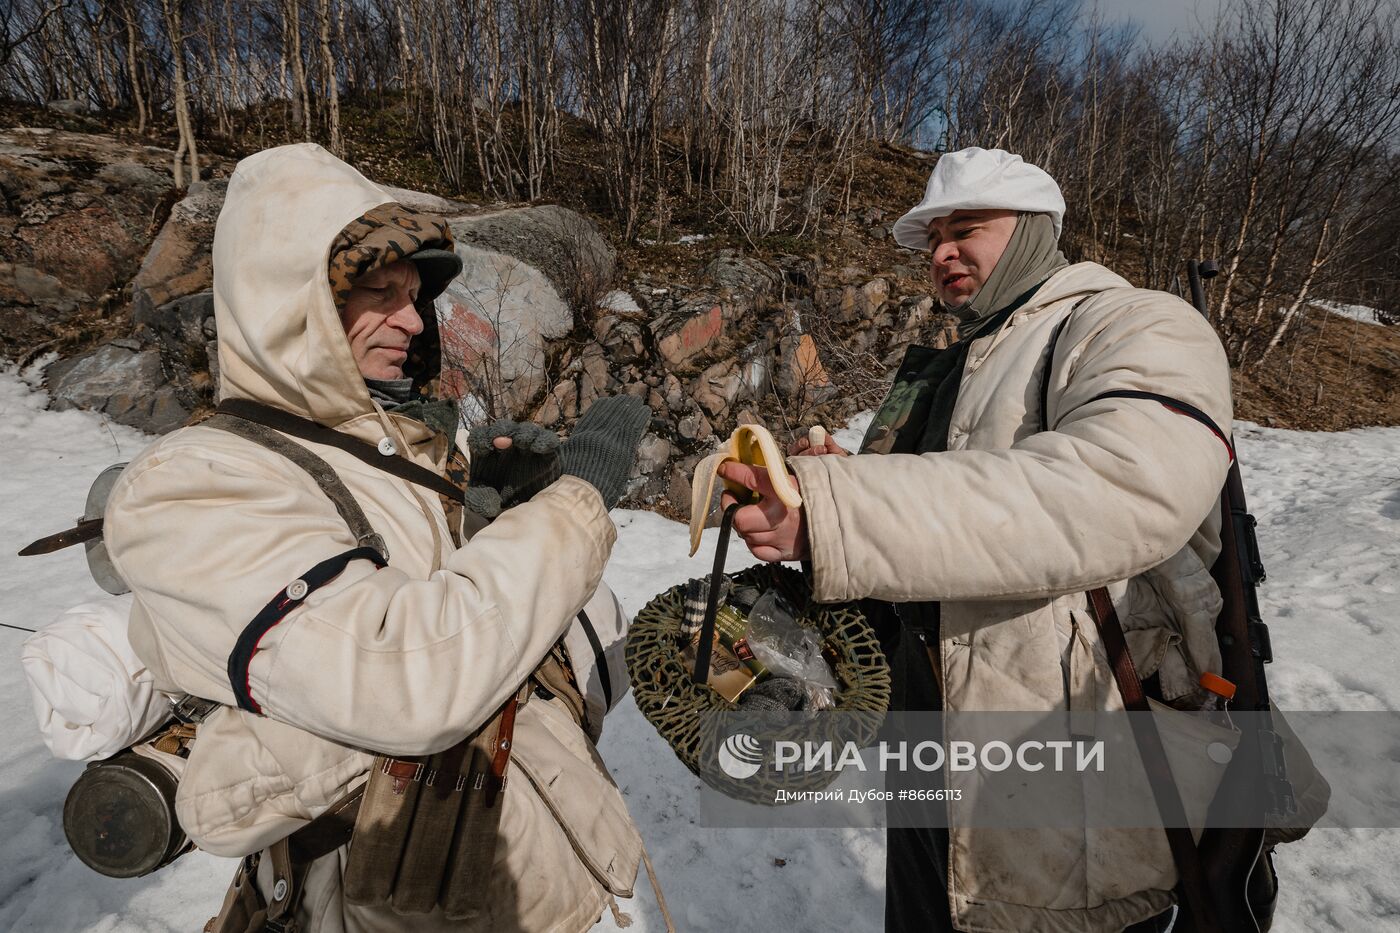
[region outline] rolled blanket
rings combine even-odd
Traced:
[[[41,735],[55,757],[76,760],[93,760],[109,756],[149,735],[172,715],[169,696],[156,689],[151,674],[133,652],[128,640],[128,621],[125,607],[106,603],[88,603],[71,608],[24,641],[20,658],[29,684]]]

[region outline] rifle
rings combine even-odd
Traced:
[[[1214,828],[1204,831],[1198,848],[1216,921],[1224,930],[1262,933],[1270,928],[1278,889],[1270,850],[1263,847],[1265,824],[1285,820],[1298,809],[1285,769],[1283,743],[1273,726],[1265,666],[1273,660],[1270,637],[1259,608],[1256,586],[1266,579],[1255,531],[1256,519],[1249,513],[1236,455],[1221,494],[1221,552],[1211,570],[1224,602],[1215,627],[1222,657],[1222,676],[1238,685],[1233,708],[1246,713],[1241,739],[1211,813],[1229,812],[1235,817],[1227,822],[1238,825],[1241,811],[1258,817],[1249,828]],[[1188,260],[1187,273],[1193,306],[1209,320],[1203,282],[1219,273],[1215,261]]]

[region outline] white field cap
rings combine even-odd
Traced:
[[[1051,215],[1056,237],[1060,235],[1065,204],[1061,191],[1053,178],[1043,170],[1022,160],[1020,156],[997,149],[972,147],[943,155],[939,158],[929,179],[923,201],[898,220],[892,228],[893,237],[900,246],[922,250],[929,250],[928,223],[935,218],[947,216],[957,210],[1002,209],[1031,213],[1045,213]]]

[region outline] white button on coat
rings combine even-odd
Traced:
[[[397,451],[396,445],[392,439],[386,436],[379,441],[377,447],[378,452],[384,456],[394,456]]]

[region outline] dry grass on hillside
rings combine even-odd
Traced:
[[[1282,347],[1259,368],[1234,374],[1235,416],[1269,426],[1311,430],[1335,431],[1367,426],[1400,425],[1400,327],[1363,323],[1313,308],[1300,326],[1293,342]]]

